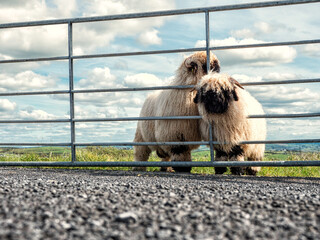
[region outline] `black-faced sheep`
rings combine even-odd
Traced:
[[[138,121],[134,142],[172,142],[195,141],[200,141],[201,139],[198,120],[147,120],[147,121]],[[141,110],[140,117],[163,116],[195,116],[199,115],[197,105],[193,102],[196,92],[189,89],[170,89],[157,92],[148,96]],[[191,161],[191,150],[198,148],[199,145],[165,145],[161,146],[134,146],[134,161],[147,161],[151,152],[156,151],[157,155],[164,161]],[[175,77],[171,85],[196,85],[203,75],[207,74],[207,58],[205,52],[197,52],[186,58],[178,69]],[[220,68],[219,62],[215,55],[210,53],[210,68],[212,71],[219,72]],[[176,168],[173,170],[188,172],[192,168]],[[133,170],[145,170],[145,167],[138,167]]]
[[[203,140],[209,141],[209,123],[213,123],[213,139],[219,142],[228,144],[213,145],[216,151],[216,161],[243,161],[246,156],[249,161],[258,161],[263,159],[265,147],[265,144],[239,144],[239,142],[244,141],[265,140],[266,136],[266,120],[262,118],[247,119],[248,115],[263,115],[264,112],[260,103],[253,97],[234,79],[228,75],[210,72],[209,74],[204,76],[199,82],[196,88],[197,92],[194,102],[198,104],[198,109],[202,119],[200,122],[200,130]],[[255,175],[260,169],[260,167],[250,167],[246,168],[232,167],[231,172],[238,175],[245,173],[251,175]],[[226,171],[225,167],[215,168],[216,174],[222,174]]]

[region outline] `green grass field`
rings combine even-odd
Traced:
[[[66,147],[35,147],[33,148],[0,148],[0,161],[51,161],[55,162],[60,161],[71,161],[70,149]],[[133,161],[133,150],[121,149],[110,147],[86,147],[77,149],[77,161]],[[283,176],[306,177],[320,177],[320,167],[263,167],[258,176]],[[278,152],[266,152],[264,161],[275,161],[320,160],[320,152],[315,152],[310,153],[304,152],[298,153]],[[208,161],[210,157],[210,151],[196,151],[192,153],[193,161]],[[194,167],[191,173],[200,174],[214,174],[214,169],[210,167]],[[105,167],[100,169],[125,170],[130,170],[130,168],[122,167]],[[149,161],[158,161],[160,160],[154,152]],[[151,167],[147,171],[159,171],[161,168]],[[226,174],[230,174],[229,170]]]

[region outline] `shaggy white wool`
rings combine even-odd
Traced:
[[[213,139],[222,143],[229,143],[227,144],[222,144],[214,147],[227,153],[231,152],[233,147],[237,145],[242,141],[246,141],[265,140],[266,136],[266,120],[262,118],[247,119],[248,115],[263,115],[264,113],[262,106],[250,93],[243,89],[241,85],[235,80],[228,75],[211,72],[200,80],[197,86],[198,91],[202,90],[204,95],[211,90],[217,93],[221,93],[225,91],[230,92],[235,91],[238,100],[236,101],[234,97],[229,99],[227,111],[223,113],[208,113],[203,102],[198,102],[198,109],[200,114],[203,118],[200,122],[200,126],[201,138],[207,142],[209,139],[209,123],[213,123]],[[232,160],[243,161],[245,156],[250,160],[262,160],[264,155],[265,145],[263,144],[243,144],[241,146],[244,152],[244,156]],[[225,161],[227,157],[223,156],[217,161]],[[224,100],[223,93],[220,98]],[[255,168],[254,169],[259,170],[259,168]]]
[[[158,120],[154,121],[151,120],[147,121],[138,121],[134,142],[169,142],[192,141],[200,141],[201,139],[198,120]],[[140,117],[161,116],[192,116],[199,115],[197,105],[193,102],[196,92],[189,89],[173,89],[169,90],[162,90],[148,96],[141,110]],[[206,52],[196,52],[185,59],[178,69],[175,77],[171,85],[196,85],[203,75],[206,74]],[[200,146],[196,145],[181,147],[173,146],[134,146],[134,157],[135,161],[147,161],[152,150],[156,151],[163,161],[191,161],[191,150],[198,148]],[[215,55],[210,53],[210,68],[215,71],[220,71],[219,62]]]

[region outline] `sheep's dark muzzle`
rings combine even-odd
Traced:
[[[230,98],[231,100],[230,92],[223,89],[222,88],[220,92],[212,90],[206,91],[202,88],[200,88],[197,93],[194,99],[194,101],[196,104],[200,103],[204,104],[205,109],[208,113],[213,114],[220,114],[225,113],[228,109]]]

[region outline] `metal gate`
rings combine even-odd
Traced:
[[[71,152],[72,158],[70,162],[0,162],[0,166],[54,166],[59,167],[112,166],[124,166],[128,167],[147,166],[166,167],[170,166],[177,167],[213,167],[236,166],[240,167],[255,166],[320,166],[320,160],[308,161],[270,161],[218,162],[214,161],[213,145],[219,143],[212,141],[212,130],[210,133],[210,141],[192,142],[145,142],[141,143],[129,142],[101,142],[77,143],[75,136],[76,130],[75,123],[84,122],[124,121],[186,119],[200,119],[200,116],[144,117],[108,118],[95,118],[79,119],[75,118],[74,109],[74,95],[81,93],[108,92],[143,91],[149,90],[194,88],[194,85],[184,86],[148,87],[140,88],[87,89],[83,90],[74,90],[73,61],[77,59],[96,58],[108,58],[120,56],[130,56],[187,52],[202,51],[207,51],[207,62],[211,61],[208,54],[210,50],[221,50],[247,48],[255,48],[281,46],[311,44],[320,43],[320,39],[295,41],[257,44],[209,47],[209,18],[210,14],[215,12],[248,9],[273,7],[289,5],[319,3],[320,0],[290,0],[286,1],[274,1],[257,3],[241,4],[212,7],[140,13],[105,16],[64,19],[14,23],[0,24],[0,29],[16,28],[51,25],[59,25],[64,24],[68,25],[68,56],[63,56],[40,58],[31,58],[7,60],[0,60],[0,64],[9,63],[17,63],[47,61],[68,60],[69,66],[69,90],[0,93],[0,96],[43,95],[64,94],[68,94],[70,102],[70,117],[66,119],[42,120],[0,120],[0,124],[65,123],[70,123],[70,131],[71,141],[62,143],[9,143],[1,142],[0,146],[67,146],[71,148]],[[88,55],[73,55],[73,24],[94,22],[157,17],[192,14],[197,14],[204,14],[206,35],[206,47],[165,50],[133,52],[111,53]],[[83,162],[77,161],[76,154],[76,148],[83,146],[125,146],[148,145],[210,145],[211,161],[193,162],[104,162]],[[249,118],[305,118],[320,117],[320,113],[309,113],[305,114],[277,114],[255,115],[249,116]],[[243,83],[244,86],[282,84],[315,83],[320,82],[319,78],[314,79],[303,79],[280,81]],[[294,143],[320,143],[320,139],[294,139],[290,140],[260,141],[244,141],[239,144],[259,144]]]

